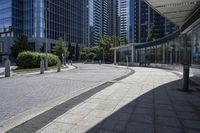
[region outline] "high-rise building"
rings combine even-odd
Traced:
[[[118,0],[109,0],[108,3],[108,19],[109,17],[108,22],[108,35],[119,37],[119,15],[118,11],[119,5]]]
[[[89,45],[94,45],[99,43],[99,40],[101,36],[107,36],[105,35],[115,36],[119,36],[119,24],[118,5],[118,1],[116,0],[87,0],[87,13],[86,21],[84,22],[88,23],[86,25],[86,30],[87,28],[85,43]]]
[[[160,38],[165,36],[175,31],[176,26],[160,15],[144,2],[144,0],[119,0],[120,2],[120,34],[121,42],[122,44],[127,43],[134,43],[146,42],[147,40],[148,35],[153,31],[155,35],[156,38]]]
[[[134,0],[119,0],[120,8],[120,36],[121,42],[122,44],[127,43],[133,43],[134,41],[134,35],[135,27],[134,23],[135,19],[135,14],[134,9],[135,11],[135,5]]]
[[[147,40],[148,35],[153,31],[154,36],[155,34],[156,39],[161,38],[173,32],[176,28],[175,24],[172,23],[152,9],[149,5],[144,2],[144,0],[135,0],[135,11],[137,18],[137,19],[135,22],[136,28],[137,26],[136,31],[137,35],[135,39],[135,42],[146,42]]]
[[[84,11],[86,7],[85,4],[85,0],[61,0],[57,1],[53,0],[0,0],[0,36],[1,34],[0,41],[4,46],[4,53],[10,53],[9,48],[10,44],[7,42],[13,43],[13,40],[20,34],[26,34],[30,43],[36,48],[34,49],[38,51],[45,42],[45,38],[48,37],[48,49],[52,48],[55,44],[57,40],[61,37],[68,43],[75,44],[83,44],[84,24]],[[9,29],[8,32],[4,29]]]

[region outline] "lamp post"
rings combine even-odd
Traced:
[[[49,10],[48,7],[45,8],[46,22],[45,27],[46,31],[46,35],[45,39],[46,37],[45,50],[45,69],[47,72],[48,68],[48,41],[47,36],[48,38],[47,33],[47,11]],[[45,5],[47,6],[47,4]],[[45,17],[44,16],[44,18],[45,18]]]

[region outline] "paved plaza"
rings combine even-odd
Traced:
[[[191,92],[186,92],[180,91],[182,85],[180,76],[169,71],[160,69],[150,68],[133,67],[134,74],[121,80],[111,80],[112,85],[105,88],[98,92],[91,90],[52,109],[8,131],[8,133],[30,133],[34,132],[41,133],[112,133],[200,133],[200,93],[195,88],[195,86],[191,86]],[[78,104],[74,107],[69,105],[75,105],[74,102]]]
[[[180,77],[172,73],[165,70],[149,68],[133,68],[136,73],[99,92],[70,110],[47,125],[36,132],[39,133],[81,133],[85,132],[92,133],[200,133],[200,93],[194,90],[189,93],[178,91],[181,87]]]
[[[123,68],[117,68],[112,65],[106,66],[108,65],[101,65],[80,64],[76,64],[77,69],[72,70],[59,73],[54,73],[42,75],[25,75],[15,76],[11,78],[6,78],[0,79],[0,125],[2,125],[2,122],[8,124],[12,124],[9,126],[12,126],[21,120],[29,119],[34,116],[64,101],[76,94],[81,93],[97,86],[106,82],[125,75],[131,71]],[[28,111],[32,109],[34,111]]]

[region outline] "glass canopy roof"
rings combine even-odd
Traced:
[[[181,27],[192,15],[199,7],[200,9],[200,0],[143,0],[147,3],[154,9],[163,16],[167,18],[177,25]]]

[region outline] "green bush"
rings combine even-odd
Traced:
[[[40,61],[42,57],[44,59],[45,58],[45,54],[44,53],[40,53],[34,52],[27,51],[23,52],[19,53],[19,54],[17,58],[17,66],[21,68],[39,68],[40,66]],[[51,66],[55,66],[57,64],[58,56],[52,54],[48,54],[48,65]]]

